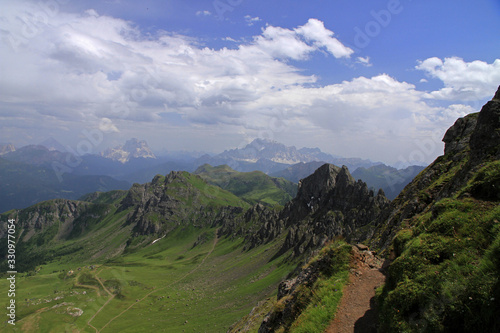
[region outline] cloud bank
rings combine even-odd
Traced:
[[[468,63],[458,58],[430,58],[419,62],[416,68],[429,77],[441,80],[444,88],[429,92],[418,91],[415,86],[384,73],[371,77],[361,77],[331,85],[320,86],[316,76],[304,74],[297,66],[319,51],[332,59],[345,59],[353,64],[371,65],[369,57],[352,59],[354,51],[342,43],[320,20],[310,19],[303,25],[292,29],[268,25],[248,42],[240,42],[233,48],[211,49],[195,38],[161,30],[154,35],[144,35],[133,23],[117,18],[101,15],[92,9],[80,14],[58,12],[38,20],[39,5],[21,1],[8,4],[0,15],[0,35],[8,47],[0,48],[0,95],[1,121],[5,127],[3,142],[21,132],[35,141],[48,133],[56,133],[70,142],[80,127],[104,128],[108,136],[119,135],[144,137],[158,146],[169,145],[179,149],[232,148],[228,142],[240,142],[256,136],[266,136],[301,146],[320,146],[323,150],[347,156],[359,156],[394,161],[415,147],[415,142],[427,138],[435,131],[444,131],[455,119],[476,110],[460,102],[490,97],[500,79],[500,59],[491,64],[478,61]],[[450,105],[437,107],[427,101],[437,99],[450,101]],[[200,148],[200,141],[209,146]]]

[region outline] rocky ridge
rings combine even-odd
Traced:
[[[500,159],[500,86],[493,99],[483,106],[480,112],[471,114],[459,119],[448,129],[443,138],[445,144],[444,155],[439,157],[415,178],[400,194],[396,199],[392,201],[390,207],[384,214],[380,215],[378,222],[381,226],[371,241],[373,247],[387,249],[398,230],[400,230],[404,221],[431,208],[432,204],[444,198],[448,198],[455,195],[466,196],[489,200],[498,200],[500,196],[497,189],[500,185],[500,180],[496,179],[488,182],[487,188],[472,188],[465,190],[469,181],[478,174],[479,171],[486,163]]]
[[[340,235],[350,242],[358,242],[363,241],[372,235],[376,227],[376,217],[389,206],[389,201],[381,190],[376,194],[368,188],[364,182],[355,180],[345,166],[341,168],[326,163],[313,174],[300,182],[297,196],[281,212],[280,217],[284,222],[284,226],[289,229],[286,239],[281,251],[285,252],[293,247],[295,254],[302,254],[307,250],[313,249],[324,244],[328,240]]]

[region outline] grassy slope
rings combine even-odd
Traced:
[[[90,323],[99,330],[105,326],[104,332],[148,332],[152,330],[160,332],[200,331],[207,332],[225,332],[233,322],[249,312],[258,301],[272,295],[278,284],[292,269],[291,265],[281,263],[279,259],[269,262],[270,257],[277,249],[277,242],[245,252],[241,250],[241,240],[220,239],[213,249],[215,230],[189,228],[177,232],[137,252],[121,257],[117,260],[100,265],[94,270],[86,269],[87,263],[57,261],[41,266],[37,275],[19,274],[16,294],[18,323],[15,331],[26,331],[30,326],[32,331],[57,332],[76,329],[85,332],[94,332],[87,322],[111,297],[96,280],[96,275],[115,296]],[[192,246],[202,231],[212,235],[212,239],[194,248]],[[73,317],[68,314],[68,307],[75,307],[83,310],[83,316]],[[7,288],[7,280],[1,279],[0,288]],[[8,302],[3,292],[0,296],[0,303]],[[70,270],[75,272],[71,275],[66,274]],[[111,319],[119,315],[115,321]]]
[[[350,246],[341,242],[337,242],[323,248],[318,256],[335,255],[334,265],[326,269],[320,276],[310,289],[304,288],[302,297],[307,298],[309,302],[297,318],[292,324],[290,328],[290,332],[295,333],[323,333],[334,317],[343,294],[343,289],[348,280],[349,273],[348,268]],[[317,260],[316,257],[311,260]]]
[[[283,242],[283,236],[272,243],[243,252],[243,239],[215,239],[216,230],[201,223],[196,227],[188,223],[182,224],[163,238],[152,244],[153,238],[146,236],[133,237],[133,242],[144,244],[117,257],[117,251],[121,251],[129,239],[133,225],[126,225],[126,216],[132,209],[117,212],[119,204],[127,192],[116,191],[88,196],[84,199],[93,201],[88,207],[104,209],[104,218],[86,218],[81,229],[78,222],[69,237],[63,241],[58,239],[63,223],[57,223],[32,238],[30,242],[18,246],[18,252],[24,251],[32,256],[37,253],[46,258],[51,254],[45,264],[38,264],[35,271],[18,274],[17,295],[17,324],[13,331],[63,332],[68,331],[95,332],[94,327],[105,332],[147,332],[152,331],[177,332],[188,331],[221,332],[250,311],[260,300],[272,296],[276,291],[278,283],[293,269],[292,263],[281,263],[282,257],[270,261]],[[246,203],[229,192],[207,184],[198,177],[184,172],[183,177],[171,183],[166,190],[170,195],[177,195],[187,205],[199,205],[210,206],[231,205],[249,207]],[[8,302],[7,293],[1,293],[0,304]],[[54,202],[40,203],[48,212]],[[7,279],[0,279],[0,288],[7,288]],[[81,316],[71,316],[79,309],[84,310]],[[193,246],[199,239],[205,239],[203,243]],[[9,327],[2,323],[0,330]],[[97,265],[91,270],[90,265]]]
[[[342,289],[348,280],[351,246],[342,241],[337,240],[326,245],[318,254],[311,258],[302,270],[310,270],[317,272],[317,279],[313,277],[316,273],[309,273],[308,282],[298,285],[293,292],[276,301],[275,298],[261,305],[262,308],[270,308],[269,317],[273,332],[320,333],[324,331],[334,317],[342,295]],[[239,322],[237,326],[233,327],[231,332],[236,332],[246,326],[249,332],[257,332],[262,321],[251,320],[251,316],[247,316]]]
[[[282,178],[272,178],[260,171],[246,172],[238,172],[225,165],[214,167],[207,165],[202,165],[195,173],[202,177],[207,182],[218,186],[234,194],[252,204],[259,203],[263,203],[269,205],[283,205],[292,199],[296,195],[297,187],[296,185]]]
[[[382,306],[382,329],[386,332],[456,331],[461,332],[483,332],[500,330],[500,260],[500,207],[497,200],[492,200],[492,187],[500,178],[500,161],[494,161],[484,164],[466,186],[452,197],[438,200],[421,213],[407,220],[394,238],[393,246],[397,259],[390,265],[387,283],[379,298]],[[445,172],[428,187],[420,192],[420,200],[426,200],[429,194],[441,187],[452,179],[456,172],[456,168],[452,168]],[[491,200],[480,200],[481,196],[489,197]],[[470,197],[471,192],[476,198]]]

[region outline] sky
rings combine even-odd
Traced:
[[[344,157],[359,157],[394,165],[412,163],[427,164],[443,153],[442,136],[457,118],[479,110],[494,94],[500,84],[500,1],[420,0],[288,0],[163,0],[79,0],[0,0],[0,141],[20,147],[54,138],[70,151],[80,154],[96,153],[134,137],[146,141],[154,151],[202,151],[218,153],[227,149],[240,148],[258,137],[298,147],[317,147],[325,152]]]

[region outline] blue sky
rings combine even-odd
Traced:
[[[0,71],[0,142],[11,142],[18,146],[41,142],[51,136],[78,153],[96,153],[133,137],[146,140],[154,150],[190,150],[218,152],[242,146],[256,138],[267,138],[298,147],[318,147],[327,152],[348,157],[361,157],[393,164],[412,162],[428,163],[443,152],[441,139],[445,131],[457,118],[479,110],[500,85],[500,0],[465,1],[386,0],[328,1],[263,1],[257,0],[173,1],[82,1],[58,0],[13,2],[1,0],[0,33],[2,40]]]

